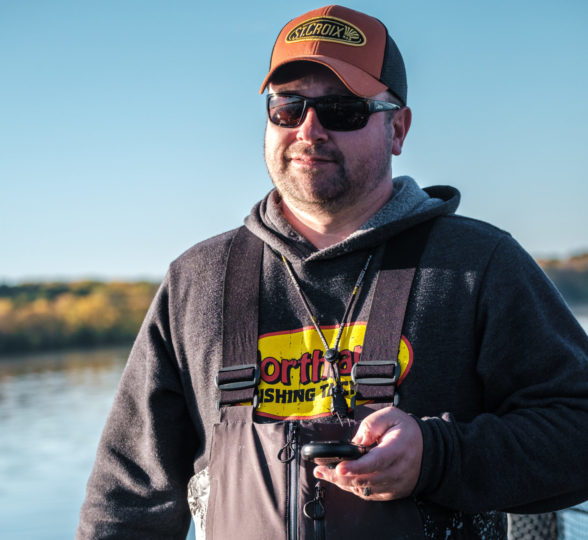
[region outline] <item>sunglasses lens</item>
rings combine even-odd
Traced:
[[[267,104],[269,118],[272,123],[282,127],[297,127],[301,122],[304,109],[304,98],[298,96],[278,95],[270,95]]]
[[[327,97],[317,102],[316,107],[317,113],[319,120],[325,129],[336,131],[349,131],[364,128],[369,118],[368,106],[364,100],[354,98],[336,97]]]
[[[326,129],[336,131],[350,131],[364,128],[369,118],[369,108],[365,100],[352,97],[340,96],[329,96],[318,98],[306,98],[302,96],[282,94],[269,94],[267,103],[268,115],[271,122],[281,127],[291,128],[300,125],[304,118],[306,107],[304,102],[308,101],[308,107],[313,107],[322,126]]]

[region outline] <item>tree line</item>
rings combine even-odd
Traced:
[[[78,282],[24,283],[16,286],[0,285],[0,355],[13,353],[54,349],[130,343],[135,337],[158,286],[155,282],[117,282],[79,281]]]
[[[565,259],[561,259],[539,260],[538,263],[554,283],[570,306],[579,305],[588,305],[588,252]]]
[[[54,349],[131,343],[134,339],[159,284],[147,281],[129,282],[76,281],[72,282],[53,282],[25,283],[17,285],[0,285],[0,355]],[[588,253],[563,260],[539,260],[539,264],[555,284],[570,305],[588,305]]]

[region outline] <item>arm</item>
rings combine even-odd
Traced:
[[[178,367],[175,361],[168,320],[168,286],[166,278],[153,302],[140,331],[124,372],[115,400],[100,442],[94,468],[88,483],[86,496],[76,537],[80,539],[139,537],[147,539],[180,538],[185,539],[189,525],[189,511],[187,501],[187,484],[192,472],[192,464],[197,442],[194,430],[186,408]]]
[[[490,260],[480,288],[476,323],[479,346],[477,370],[483,386],[484,412],[468,422],[457,422],[450,412],[419,420],[428,454],[424,457],[420,481],[416,489],[435,502],[449,507],[473,512],[494,509],[522,512],[545,512],[568,506],[588,497],[588,438],[585,433],[588,422],[588,339],[554,287],[526,252],[509,237],[500,242]]]
[[[422,434],[422,463],[419,468],[419,437],[401,412],[378,412],[383,418],[369,420],[371,425],[361,427],[359,436],[372,431],[376,436],[363,439],[364,444],[379,440],[378,447],[354,463],[340,464],[334,471],[318,470],[323,477],[357,493],[361,491],[357,486],[370,485],[373,499],[401,497],[413,493],[446,507],[467,512],[477,512],[498,509],[520,512],[540,512],[568,506],[588,497],[588,439],[585,428],[588,424],[588,339],[551,284],[527,254],[509,238],[501,242],[490,261],[479,292],[477,329],[479,346],[476,369],[482,383],[484,411],[467,422],[458,422],[449,411],[434,417],[416,418]],[[417,483],[414,476],[417,469],[421,471]]]

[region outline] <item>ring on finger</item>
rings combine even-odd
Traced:
[[[363,488],[363,494],[365,497],[369,497],[372,493],[371,488],[368,486],[367,486]]]

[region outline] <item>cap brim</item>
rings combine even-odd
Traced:
[[[349,63],[331,57],[319,55],[314,55],[310,56],[302,56],[290,58],[286,61],[276,65],[267,75],[264,80],[260,89],[259,94],[263,92],[269,83],[271,78],[278,68],[290,63],[300,61],[307,61],[317,63],[325,66],[331,70],[353,94],[363,97],[371,97],[388,89],[386,85],[364,71]]]

